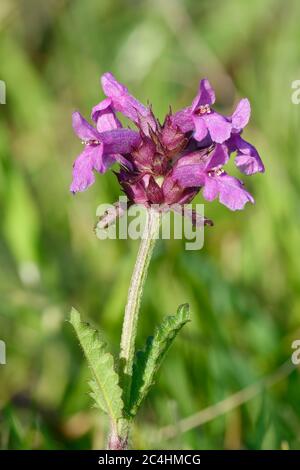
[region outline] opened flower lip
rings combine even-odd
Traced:
[[[218,197],[220,202],[221,203],[226,206],[233,211],[243,209],[246,203],[249,202],[254,203],[254,199],[250,193],[245,189],[242,181],[229,175],[224,171],[219,174],[210,174],[206,177],[205,184],[203,191],[203,196],[206,200],[211,201]]]
[[[84,145],[84,149],[74,163],[71,192],[84,191],[95,182],[95,172],[103,173],[115,163],[119,163],[121,167],[116,174],[122,189],[127,196],[129,204],[142,204],[149,208],[154,203],[166,207],[176,204],[183,205],[191,202],[200,191],[206,201],[217,199],[231,210],[242,210],[247,202],[253,203],[254,199],[244,186],[242,181],[228,174],[224,168],[230,158],[231,154],[235,154],[235,164],[242,173],[249,175],[264,171],[264,165],[255,147],[241,137],[244,128],[248,123],[251,112],[250,104],[247,98],[241,99],[230,116],[223,116],[212,108],[216,99],[214,90],[207,79],[200,80],[198,92],[191,105],[173,114],[171,108],[162,125],[154,115],[151,106],[145,106],[129,93],[128,89],[110,73],[105,73],[100,80],[106,97],[92,108],[91,116],[94,126],[84,119],[78,111],[73,114],[73,129]],[[122,113],[135,124],[137,130],[124,128],[116,113]]]

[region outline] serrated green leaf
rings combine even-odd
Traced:
[[[146,396],[151,386],[153,385],[155,376],[163,360],[175,337],[182,327],[190,320],[189,305],[184,304],[178,307],[176,315],[166,317],[163,322],[156,330],[154,336],[148,338],[145,349],[137,352],[133,369],[133,374],[131,388],[131,395],[130,404],[128,412],[131,416],[135,416],[141,403]]]
[[[88,324],[81,321],[80,314],[74,309],[71,310],[70,322],[74,328],[93,375],[93,379],[89,384],[91,388],[91,395],[95,402],[96,406],[108,414],[112,422],[117,427],[118,420],[122,417],[123,408],[122,391],[118,383],[119,379],[117,374],[114,369],[114,361],[112,355],[107,350],[105,342],[101,339],[99,333]]]

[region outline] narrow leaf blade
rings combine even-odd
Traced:
[[[190,319],[189,304],[184,304],[178,307],[176,315],[166,317],[161,325],[157,328],[153,337],[149,337],[144,350],[137,352],[134,365],[131,389],[131,395],[130,406],[128,411],[131,416],[135,416],[141,404],[154,382],[154,378],[174,339],[181,329]]]
[[[94,400],[96,405],[110,416],[111,421],[117,426],[117,422],[123,415],[123,410],[122,391],[118,383],[119,379],[114,367],[114,361],[112,355],[107,350],[105,342],[101,339],[99,333],[88,324],[81,321],[80,314],[74,309],[71,310],[70,322],[74,328],[92,373],[93,379],[89,384],[91,388],[91,395]]]

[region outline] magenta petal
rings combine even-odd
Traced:
[[[235,111],[234,112],[231,117],[232,124],[232,128],[236,130],[237,131],[241,131],[248,123],[250,118],[251,110],[250,103],[248,99],[244,97],[238,104]]]
[[[177,163],[174,167],[171,173],[171,178],[179,183],[182,188],[198,187],[203,185],[205,180],[205,165],[200,159],[199,155],[195,151],[195,153],[179,159]]]
[[[192,111],[194,111],[200,106],[208,105],[212,105],[215,101],[215,94],[214,90],[207,79],[204,79],[200,81],[198,94],[197,95],[193,101],[192,106]]]
[[[226,174],[222,174],[224,175],[219,176],[219,198],[220,202],[232,210],[239,210],[243,209],[246,203],[249,202],[254,203],[254,200],[251,194],[245,190],[243,184],[237,179]]]
[[[170,118],[172,125],[179,128],[181,132],[185,133],[194,130],[194,124],[193,115],[192,111],[190,107],[186,108],[184,108],[180,110],[173,115],[170,116]]]
[[[205,121],[207,127],[209,131],[212,141],[218,143],[222,143],[227,140],[230,136],[232,127],[231,123],[226,120],[223,116],[215,112],[211,112],[210,114],[206,114],[202,117]]]
[[[258,154],[257,155],[257,156],[250,155],[238,154],[235,159],[235,163],[239,170],[243,173],[247,175],[251,175],[256,173],[259,172],[264,172],[265,170],[264,166]]]
[[[264,165],[255,147],[243,139],[239,136],[236,136],[234,140],[235,144],[237,148],[237,155],[235,159],[235,163],[241,172],[247,175],[250,175],[259,172],[264,172],[265,170]]]
[[[203,186],[205,175],[201,169],[201,166],[193,165],[187,165],[177,169],[173,172],[173,176],[174,180],[178,181],[181,187],[186,188]]]
[[[108,72],[104,74],[103,74],[101,78],[101,82],[104,93],[110,98],[114,98],[115,97],[119,98],[125,95],[128,95],[128,89],[122,84],[118,82],[115,78],[112,73]]]
[[[194,115],[193,118],[195,129],[194,135],[193,135],[196,140],[200,142],[205,138],[208,132],[207,125],[206,127],[206,123],[204,120],[201,116]]]
[[[111,106],[111,100],[110,98],[106,98],[100,102],[92,108],[91,117],[91,119],[95,122],[97,122],[97,120],[100,114],[102,114],[102,112],[107,112],[110,110]]]
[[[209,171],[223,166],[228,162],[229,158],[228,150],[226,146],[221,144],[217,144],[215,148],[212,152],[209,160],[206,167],[206,171]]]
[[[210,201],[216,198],[217,194],[219,197],[219,201],[233,211],[243,209],[246,203],[249,202],[254,203],[254,200],[250,193],[245,190],[243,185],[241,181],[225,173],[221,175],[217,176],[207,176],[203,193],[204,198]]]
[[[125,154],[129,153],[139,146],[141,138],[138,132],[128,129],[122,128],[120,129],[115,129],[101,133],[99,136],[101,140],[104,144],[105,154]]]
[[[150,108],[146,108],[146,111],[142,114],[138,113],[138,126],[141,131],[146,135],[149,136],[149,128],[153,130],[154,132],[157,128],[157,122]]]
[[[122,113],[134,122],[138,123],[138,115],[140,114],[144,116],[148,114],[148,109],[131,95],[129,93],[127,88],[116,80],[114,76],[110,73],[105,73],[101,78],[102,87],[105,94],[109,98],[110,98],[114,109],[117,111]]]
[[[218,183],[216,179],[216,177],[211,177],[207,176],[205,179],[205,185],[203,189],[203,197],[208,201],[212,201],[218,196],[219,190]]]
[[[107,98],[102,101],[95,106],[94,106],[92,110],[91,117],[96,124],[98,132],[103,132],[122,127],[121,123],[116,117],[114,112],[111,107],[111,98]]]
[[[81,140],[85,141],[94,140],[98,140],[99,138],[99,134],[83,117],[80,113],[76,111],[72,115],[72,125],[74,130],[76,134]]]
[[[101,143],[97,145],[87,145],[84,150],[77,158],[74,163],[73,168],[73,180],[70,189],[73,192],[84,191],[90,186],[94,183],[95,179],[93,172],[93,170],[103,173],[114,163],[115,159],[113,155],[104,155],[103,152],[104,145]]]
[[[85,149],[77,158],[74,163],[73,168],[73,179],[70,187],[70,191],[74,193],[81,191],[84,191],[90,186],[94,183],[95,179],[93,172],[93,158],[91,152]]]
[[[192,165],[201,163],[202,164],[202,168],[205,169],[206,168],[207,158],[207,150],[205,149],[203,150],[198,150],[191,152],[190,152],[185,155],[184,155],[177,160],[173,168],[175,169],[181,167],[188,165]]]
[[[93,168],[100,173],[104,173],[107,169],[109,165],[107,161],[105,165],[105,163],[103,157],[103,143],[100,143],[100,144],[90,148],[90,153],[93,164]]]

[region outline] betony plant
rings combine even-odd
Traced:
[[[235,153],[235,164],[242,173],[249,175],[264,171],[264,166],[255,147],[243,139],[241,135],[250,118],[250,104],[247,98],[242,99],[231,116],[223,116],[214,110],[215,93],[207,79],[201,80],[197,94],[191,105],[174,113],[170,109],[162,124],[155,116],[150,106],[144,106],[128,92],[127,88],[117,81],[111,73],[106,73],[101,77],[102,87],[106,98],[94,107],[91,114],[93,126],[83,118],[79,112],[73,112],[73,129],[84,145],[82,153],[76,159],[73,166],[73,178],[70,189],[72,193],[84,191],[95,182],[95,173],[104,173],[116,163],[120,167],[115,173],[121,187],[127,198],[126,207],[116,207],[113,219],[123,214],[127,207],[135,204],[144,205],[147,217],[129,288],[121,338],[118,368],[100,335],[86,323],[82,322],[79,313],[73,308],[70,320],[75,330],[91,370],[92,378],[90,383],[91,395],[97,407],[108,414],[110,422],[108,449],[127,449],[131,424],[141,404],[153,383],[156,374],[170,346],[178,332],[190,319],[189,304],[180,305],[175,315],[167,317],[147,341],[144,351],[135,352],[135,343],[141,298],[150,260],[159,230],[162,213],[180,207],[184,215],[184,205],[190,203],[200,191],[206,201],[217,199],[231,210],[242,210],[247,202],[254,202],[252,195],[246,190],[242,181],[228,174],[224,168],[231,155]],[[193,211],[187,211],[192,223],[200,227],[213,224],[209,219],[197,217]],[[121,113],[135,124],[136,130],[124,128],[116,114]]]

